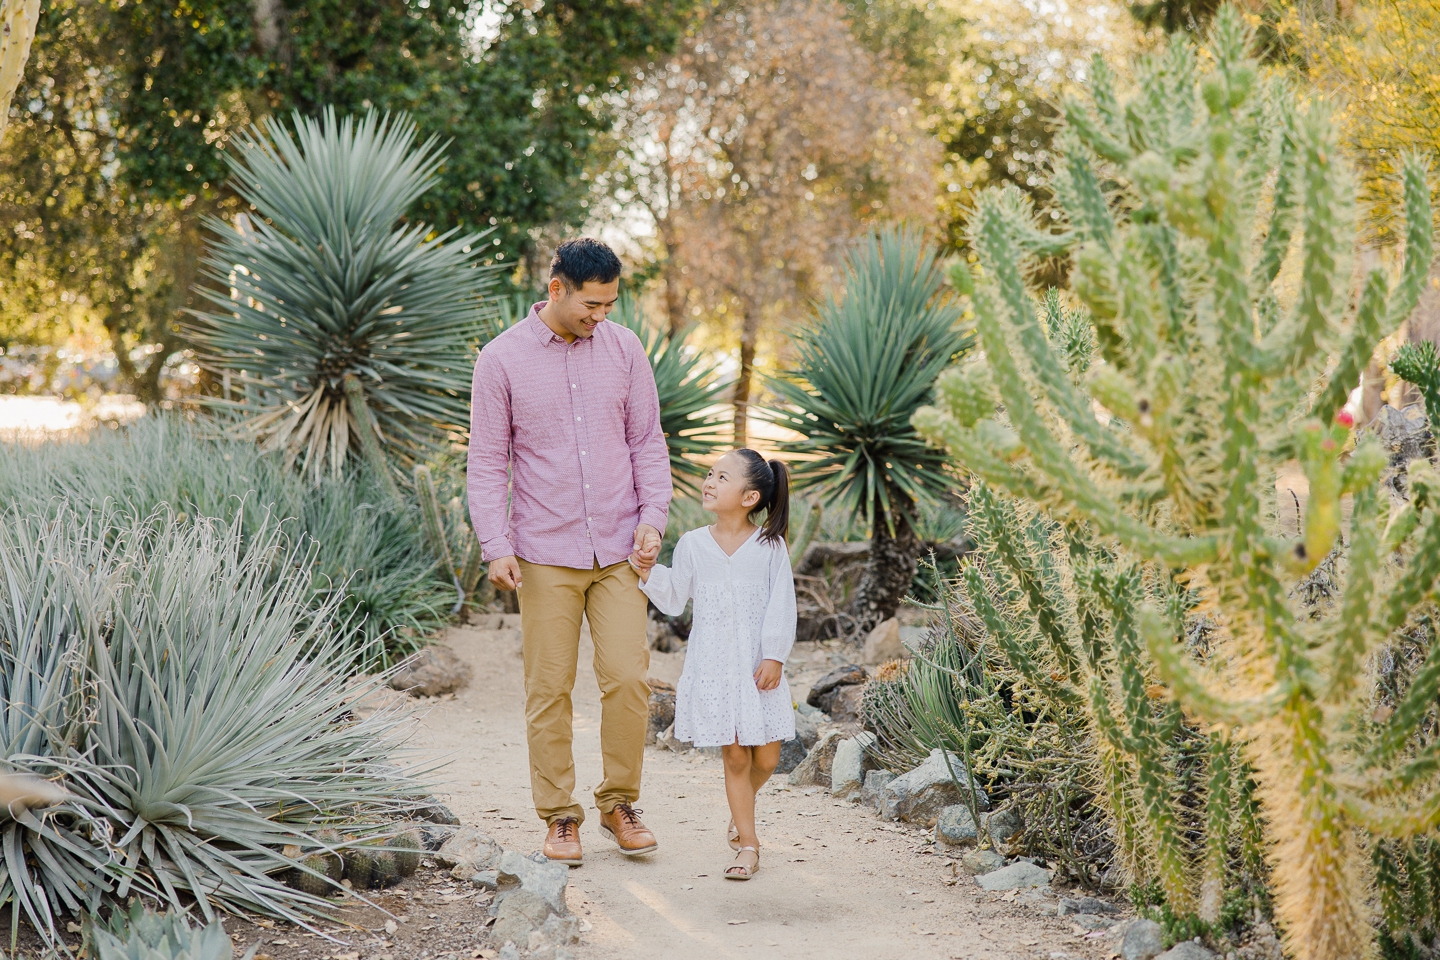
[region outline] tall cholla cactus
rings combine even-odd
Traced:
[[[1353,245],[1352,179],[1323,106],[1300,108],[1282,83],[1260,83],[1240,15],[1228,8],[1217,17],[1204,68],[1187,42],[1139,63],[1135,96],[1122,104],[1102,63],[1094,65],[1091,106],[1069,103],[1054,187],[1068,230],[1045,233],[1018,194],[992,191],[979,198],[969,228],[981,262],[972,297],[986,359],[946,372],[939,386],[940,403],[915,415],[915,426],[991,486],[1042,506],[1057,520],[1105,539],[1156,576],[1193,590],[1215,628],[1202,664],[1181,641],[1181,610],[1144,599],[1133,587],[1114,595],[1114,615],[1129,617],[1169,691],[1195,721],[1243,741],[1265,808],[1278,916],[1291,954],[1303,960],[1360,957],[1371,943],[1368,843],[1430,832],[1440,818],[1440,739],[1424,732],[1440,683],[1440,643],[1389,712],[1374,709],[1369,658],[1433,600],[1440,566],[1440,479],[1423,460],[1410,465],[1409,502],[1391,505],[1380,490],[1387,457],[1367,439],[1348,455],[1352,419],[1340,408],[1378,342],[1413,310],[1432,257],[1430,194],[1422,164],[1411,158],[1402,171],[1407,224],[1405,262],[1394,287],[1380,269],[1367,272],[1352,308],[1349,297]],[[1042,256],[1071,256],[1074,293],[1091,313],[1101,359],[1078,386],[1047,341],[1024,283],[1026,260]],[[1277,469],[1297,459],[1310,483],[1302,530],[1287,540],[1274,521]],[[1308,609],[1291,590],[1340,544],[1344,497],[1353,503],[1344,550],[1335,562],[1340,595],[1334,605]],[[1294,283],[1274,282],[1286,263],[1294,264]]]

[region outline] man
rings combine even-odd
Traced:
[[[572,705],[582,613],[589,618],[602,705],[601,733],[604,779],[594,793],[602,831],[629,857],[653,852],[658,844],[632,805],[638,800],[648,715],[646,603],[630,560],[649,565],[657,558],[673,489],[652,369],[636,334],[605,319],[618,297],[621,263],[605,243],[583,238],[561,243],[552,260],[547,301],[535,304],[527,317],[484,347],[475,368],[467,478],[470,510],[494,586],[518,592],[522,624],[527,730],[533,799],[538,815],[549,824],[543,852],[551,859],[576,867],[583,861],[579,832],[585,811],[573,798]]]

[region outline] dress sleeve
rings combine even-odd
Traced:
[[[783,540],[774,546],[771,564],[771,579],[769,596],[761,631],[761,644],[762,658],[785,662],[795,642],[797,613],[793,576],[787,547]]]
[[[694,563],[689,543],[683,538],[677,545],[672,558],[673,568],[658,563],[653,567],[647,580],[641,582],[640,588],[661,612],[670,616],[677,616],[683,613],[687,603],[692,598],[695,574]]]

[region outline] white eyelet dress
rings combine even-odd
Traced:
[[[673,616],[681,614],[692,597],[694,606],[683,671],[676,689],[675,738],[702,747],[738,744],[752,746],[792,739],[795,735],[794,709],[788,682],[783,678],[775,690],[759,691],[753,676],[763,658],[785,662],[795,641],[796,603],[788,549],[783,540],[772,544],[760,540],[758,530],[728,558],[706,526],[683,534],[674,551],[670,568],[657,564],[641,588],[660,611]]]

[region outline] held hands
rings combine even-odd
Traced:
[[[634,533],[634,550],[629,558],[630,565],[640,574],[642,581],[648,580],[649,571],[656,565],[661,547],[662,538],[658,530],[649,524],[639,524]]]
[[[517,559],[514,555],[493,560],[488,566],[487,579],[498,589],[508,591],[517,590],[522,584],[521,572]]]
[[[766,658],[755,671],[754,678],[757,688],[761,691],[769,691],[777,688],[782,677],[783,671],[783,662]]]

